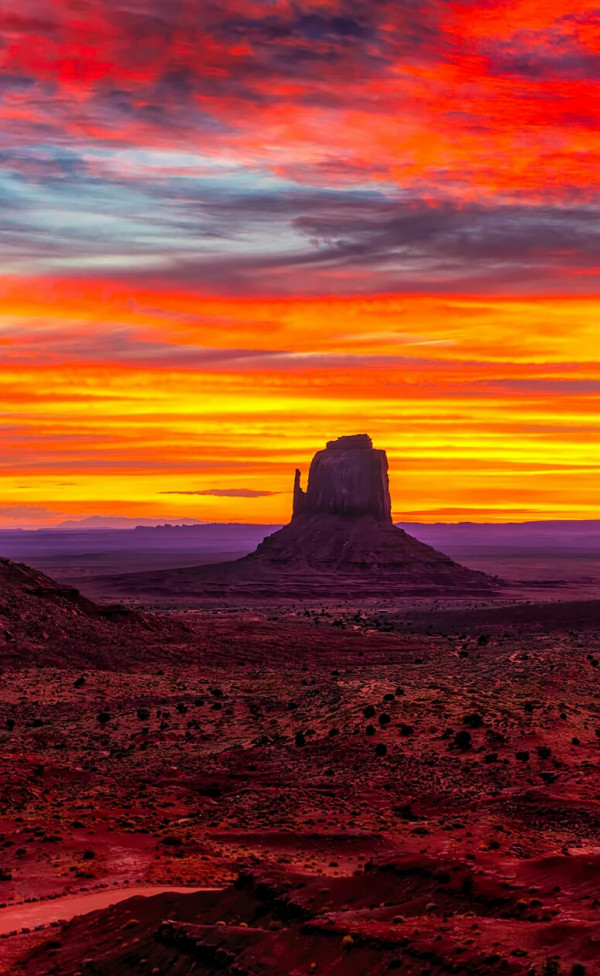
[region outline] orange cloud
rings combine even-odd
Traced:
[[[24,327],[21,345],[18,330],[11,337],[14,364],[0,370],[3,445],[1,496],[4,504],[39,505],[71,514],[113,511],[118,514],[277,522],[287,519],[292,474],[297,464],[306,469],[313,451],[333,435],[365,430],[389,452],[395,509],[401,512],[461,508],[511,517],[524,509],[568,517],[592,516],[598,503],[596,429],[600,398],[600,365],[593,358],[599,308],[596,299],[560,300],[398,297],[297,300],[220,300],[174,293],[130,295],[126,287],[87,283],[77,290],[73,308],[60,284],[37,296],[31,287],[16,288],[1,313],[46,322],[54,348],[45,349],[42,330],[34,355]],[[237,347],[249,321],[269,321],[273,328],[252,335],[254,357],[185,362],[187,353],[209,344],[222,354]],[[116,314],[137,329],[128,349],[96,341]],[[280,352],[263,357],[275,334]],[[61,356],[55,355],[61,333],[68,341]],[[227,484],[228,494],[213,493],[214,484]],[[143,353],[151,335],[154,360]],[[138,359],[135,352],[138,334],[145,336]],[[82,342],[70,346],[75,333]]]

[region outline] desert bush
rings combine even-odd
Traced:
[[[463,716],[463,723],[467,725],[470,728],[474,729],[482,727],[484,723],[483,717],[478,713],[470,713]]]
[[[457,747],[462,750],[466,750],[471,748],[472,743],[471,736],[469,732],[465,730],[462,730],[455,734],[454,742]]]
[[[553,956],[546,959],[540,971],[540,976],[561,976],[561,969],[559,959],[558,957]]]

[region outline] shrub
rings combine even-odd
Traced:
[[[554,957],[548,957],[545,961],[540,972],[540,976],[560,976],[561,970],[558,957],[552,956]]]
[[[137,709],[137,716],[140,721],[145,721],[149,720],[150,716],[150,712],[147,708],[141,707]]]
[[[471,748],[472,743],[471,736],[469,732],[465,730],[462,730],[455,734],[454,742],[457,747],[462,750],[467,750]]]

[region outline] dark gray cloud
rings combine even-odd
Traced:
[[[554,33],[526,31],[507,42],[495,42],[493,46],[488,44],[482,46],[489,72],[494,76],[512,76],[532,82],[553,81],[597,81],[600,77],[600,54],[585,48],[574,38],[555,29]]]
[[[364,290],[367,279],[372,291],[425,289],[441,293],[476,285],[486,292],[506,288],[560,291],[572,286],[571,270],[596,267],[600,244],[600,203],[563,206],[540,204],[510,204],[495,206],[446,202],[435,205],[418,199],[392,200],[376,194],[313,194],[267,199],[240,196],[203,203],[202,210],[216,217],[222,229],[233,223],[238,228],[251,227],[258,218],[264,231],[271,221],[281,234],[291,226],[298,240],[298,246],[279,249],[265,239],[262,248],[253,253],[208,255],[198,260],[184,258],[171,264],[168,277],[157,275],[163,286],[170,282],[208,282],[217,292],[260,292],[266,288],[318,294],[333,288],[348,292]]]
[[[370,260],[376,261],[395,255],[402,258],[440,260],[461,263],[474,260],[507,262],[534,260],[569,265],[571,261],[595,263],[600,245],[600,205],[571,207],[563,206],[513,204],[488,207],[473,203],[462,204],[446,203],[435,205],[418,201],[402,203],[354,201],[344,208],[299,216],[294,221],[294,226],[312,240],[325,259],[337,255],[348,262]]]
[[[281,494],[281,492],[240,488],[215,488],[213,489],[181,491],[162,491],[157,494],[164,495],[207,496],[222,497],[245,498],[252,498],[263,497]]]

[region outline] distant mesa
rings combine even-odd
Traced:
[[[46,531],[59,530],[75,530],[79,531],[96,530],[134,529],[140,527],[152,528],[171,522],[181,525],[195,526],[206,524],[200,520],[187,518],[161,519],[136,518],[120,516],[108,516],[94,515],[78,520],[72,520],[64,521],[56,525],[45,527]]]
[[[193,597],[203,600],[231,600],[249,603],[271,598],[318,599],[350,599],[449,594],[490,595],[497,583],[484,574],[461,566],[437,550],[419,541],[393,524],[386,451],[374,448],[368,434],[358,434],[329,441],[324,450],[318,451],[311,462],[306,491],[302,487],[301,471],[295,472],[292,519],[287,525],[265,538],[251,554],[232,562],[108,578],[98,583],[106,594],[148,597]]]

